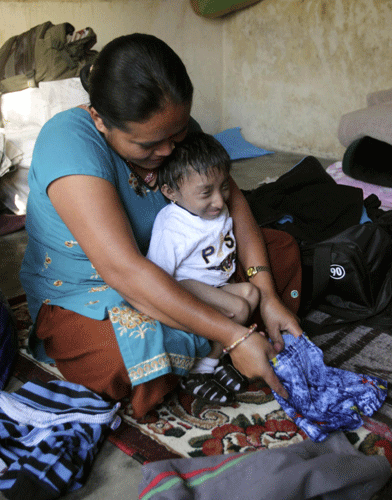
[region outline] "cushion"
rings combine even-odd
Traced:
[[[257,157],[268,154],[272,154],[273,152],[258,147],[246,141],[242,136],[240,127],[231,128],[214,135],[215,138],[224,146],[232,160]]]
[[[338,130],[338,138],[343,146],[347,147],[355,140],[368,136],[378,140],[392,144],[392,101],[388,101],[373,105],[369,107],[357,110],[346,114],[341,117]]]
[[[371,106],[385,102],[392,101],[392,89],[385,89],[387,90],[382,90],[370,93],[366,96],[368,106]]]

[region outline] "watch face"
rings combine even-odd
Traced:
[[[250,267],[247,271],[247,275],[250,277],[254,275],[255,269],[254,267]]]

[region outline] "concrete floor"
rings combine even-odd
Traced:
[[[77,491],[62,497],[68,500],[106,500],[116,499],[138,500],[138,486],[142,476],[141,465],[109,442],[106,441],[97,456],[91,472],[85,486]],[[241,189],[250,189],[257,187],[258,183],[267,177],[279,176],[286,172],[302,159],[303,155],[279,152],[254,159],[248,159],[234,162],[232,172],[233,177]],[[0,288],[8,299],[24,293],[18,277],[21,263],[27,242],[27,235],[25,229],[14,233],[0,237]],[[11,391],[16,390],[21,384],[13,377],[5,389]],[[330,159],[319,159],[325,168],[335,161]],[[0,492],[0,500],[6,499]]]

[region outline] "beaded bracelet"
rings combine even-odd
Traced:
[[[251,326],[247,333],[246,333],[241,337],[234,342],[229,346],[223,349],[223,354],[227,354],[231,351],[241,343],[247,339],[250,335],[254,333],[257,327],[257,323],[255,323],[251,325]]]

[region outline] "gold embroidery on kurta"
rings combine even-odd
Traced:
[[[155,328],[156,321],[146,315],[135,310],[129,306],[124,305],[120,307],[113,307],[109,312],[110,319],[112,324],[117,323],[119,324],[118,330],[120,336],[128,333],[128,337],[132,337],[144,339],[149,326]]]
[[[92,269],[96,272],[90,276],[90,279],[99,279],[100,277],[99,273],[98,273],[92,263],[91,265]]]
[[[52,263],[52,259],[49,256],[47,252],[45,256],[44,265],[45,269],[48,269],[48,266]]]
[[[128,371],[131,382],[134,382],[148,376],[152,373],[158,372],[170,366],[188,371],[190,370],[194,363],[194,358],[179,354],[165,353],[154,357],[128,369]]]
[[[88,293],[99,292],[107,290],[109,287],[109,285],[104,285],[97,287],[93,287],[88,290]]]
[[[101,302],[98,300],[94,300],[96,301],[91,301],[83,305],[86,306],[87,306],[95,304]]]

